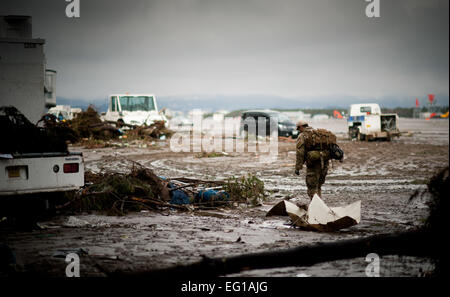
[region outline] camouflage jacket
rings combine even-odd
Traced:
[[[306,160],[306,153],[307,153],[305,145],[305,135],[304,133],[300,133],[297,139],[296,144],[296,163],[295,170],[301,170]],[[310,127],[306,127],[307,130],[312,130],[314,129]]]

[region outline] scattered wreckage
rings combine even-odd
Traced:
[[[350,227],[359,223],[361,219],[361,202],[360,200],[342,207],[328,207],[320,197],[316,193],[307,208],[303,204],[301,207],[289,201],[284,200],[275,205],[265,216],[282,215],[288,215],[292,221],[293,225],[305,230],[318,231],[335,231],[341,229]]]
[[[59,121],[53,114],[45,114],[41,120],[47,129],[57,132],[59,136],[65,138],[71,142],[89,146],[93,142],[107,142],[114,139],[133,140],[137,139],[146,140],[165,139],[171,136],[173,132],[165,127],[165,121],[156,121],[150,125],[134,126],[128,125],[128,129],[119,128],[110,123],[103,121],[94,106],[91,105],[84,111],[77,113],[72,120]]]
[[[432,276],[443,276],[446,271],[448,244],[442,242],[442,236],[446,230],[446,214],[448,210],[447,190],[449,186],[449,167],[447,166],[435,174],[427,184],[427,189],[421,192],[417,192],[410,197],[410,202],[419,196],[430,195],[429,203],[431,212],[422,227],[400,232],[374,235],[332,242],[309,244],[283,250],[269,251],[225,257],[209,258],[204,256],[201,261],[185,265],[178,265],[167,268],[131,272],[117,270],[106,274],[110,276],[137,276],[154,277],[163,279],[169,277],[184,277],[188,275],[198,277],[208,277],[221,276],[246,270],[275,268],[297,266],[310,266],[318,263],[366,256],[372,253],[379,255],[403,255],[421,257],[428,257],[434,260],[435,266]],[[320,202],[317,195],[316,201],[310,204],[312,218],[311,223],[318,223],[323,226],[332,217],[322,216],[328,212],[326,205]],[[332,208],[334,212],[340,215],[334,217],[343,216],[359,222],[359,200],[341,209]],[[279,204],[271,210],[273,214],[281,214],[284,208],[287,213],[297,213],[298,209],[290,203]],[[294,220],[298,216],[293,216]]]
[[[146,209],[153,209],[165,207],[184,210],[206,209],[230,206],[241,203],[250,204],[257,204],[267,196],[262,181],[251,175],[238,178],[232,177],[225,181],[214,181],[194,179],[183,177],[168,178],[163,176],[158,176],[150,169],[131,160],[133,165],[129,173],[98,173],[86,172],[86,186],[71,197],[64,207],[69,207],[75,211],[102,211],[114,215],[123,215],[129,211],[138,211]]]

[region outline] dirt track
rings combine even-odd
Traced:
[[[420,225],[427,214],[427,207],[421,199],[409,203],[409,198],[416,190],[425,188],[426,181],[439,169],[449,164],[448,144],[449,134],[448,120],[401,120],[401,129],[405,136],[390,142],[353,142],[342,139],[345,135],[345,122],[335,120],[324,122],[313,123],[313,126],[331,129],[341,137],[339,144],[345,152],[345,162],[334,162],[323,188],[323,197],[328,206],[338,206],[362,200],[361,224],[336,232],[323,233],[303,231],[289,227],[287,217],[264,217],[267,210],[281,199],[290,198],[294,201],[308,202],[303,174],[299,177],[294,174],[295,144],[280,141],[278,159],[273,162],[260,162],[259,156],[254,153],[232,153],[226,156],[210,158],[200,158],[194,153],[170,153],[168,142],[160,142],[149,148],[129,147],[88,150],[72,147],[72,151],[83,151],[87,169],[95,171],[125,171],[130,164],[127,159],[137,161],[154,170],[159,176],[216,179],[253,173],[263,180],[267,189],[272,191],[270,198],[260,207],[244,208],[186,213],[170,210],[136,213],[121,217],[113,217],[89,214],[75,216],[82,222],[89,225],[73,228],[64,226],[68,216],[59,216],[48,222],[42,222],[46,229],[32,232],[0,231],[5,243],[14,250],[19,264],[26,270],[33,269],[57,276],[64,276],[66,263],[58,255],[58,250],[72,250],[81,248],[88,253],[80,257],[82,276],[104,275],[101,270],[127,269],[136,270],[191,263],[200,260],[202,256],[215,257],[287,248],[310,243],[340,240],[375,234],[406,230]],[[367,263],[362,258],[318,264],[311,267],[294,267],[278,269],[247,271],[232,276],[363,276]],[[389,256],[381,258],[381,276],[415,276],[432,268],[431,261],[421,258]]]

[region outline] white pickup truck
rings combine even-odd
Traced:
[[[383,139],[390,140],[394,137],[399,137],[400,133],[398,125],[399,120],[397,114],[382,114],[379,104],[373,103],[368,103],[366,104],[354,104],[350,105],[347,122],[348,124],[348,131],[350,139],[362,140]]]
[[[114,123],[119,127],[124,126],[133,126],[150,125],[156,121],[164,121],[167,128],[168,124],[168,119],[162,113],[158,112],[158,108],[155,96],[152,94],[113,94],[109,96],[108,107],[106,114],[102,115],[102,120],[107,122]]]

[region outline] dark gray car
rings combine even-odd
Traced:
[[[272,130],[278,129],[278,136],[280,136],[296,138],[298,134],[295,123],[290,120],[287,116],[279,112],[270,110],[250,110],[242,113],[241,117],[241,121],[240,130],[242,135],[242,132],[249,133],[257,135],[263,135],[267,136],[271,134]]]

